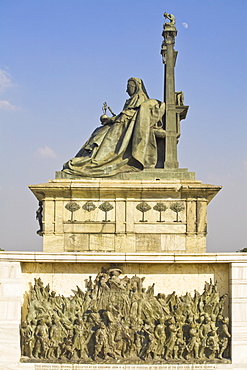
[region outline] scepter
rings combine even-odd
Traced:
[[[112,116],[116,116],[116,115],[107,104],[105,101],[103,104],[102,110],[104,115],[106,115],[107,108],[109,110],[112,115]]]

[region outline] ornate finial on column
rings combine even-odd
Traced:
[[[167,45],[170,44],[175,44],[175,38],[177,34],[177,30],[175,26],[176,22],[175,16],[171,14],[165,12],[163,16],[171,21],[168,23],[165,22],[163,26],[163,30],[162,35],[164,38],[163,42],[162,43],[161,51],[162,59],[164,64],[166,63]]]

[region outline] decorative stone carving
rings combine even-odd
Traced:
[[[97,208],[95,204],[91,201],[88,201],[81,207],[89,213],[92,211],[93,211]],[[91,221],[89,220],[91,219],[87,220],[87,221]]]
[[[21,327],[21,343],[22,361],[48,362],[89,363],[93,361],[100,363],[129,363],[138,364],[144,362],[153,364],[168,363],[185,363],[228,362],[229,351],[228,346],[230,337],[228,317],[222,315],[224,299],[218,294],[217,283],[206,282],[202,293],[195,291],[194,296],[188,293],[182,296],[177,296],[176,292],[166,295],[162,293],[154,294],[154,284],[146,288],[142,286],[145,279],[137,276],[119,278],[122,272],[119,267],[113,267],[107,270],[103,267],[93,281],[91,276],[85,280],[85,291],[77,286],[72,295],[67,298],[50,290],[49,284],[45,286],[40,278],[34,280],[34,285],[30,284],[30,291],[26,293],[23,308],[23,321]]]
[[[175,92],[175,95],[176,105],[183,106],[184,106],[184,95],[183,91],[178,91],[180,92]]]
[[[95,204],[91,201],[87,201],[82,207],[83,209],[89,212],[90,212],[96,209],[97,208]]]
[[[164,13],[164,17],[170,20],[170,24],[169,22],[170,25],[175,25],[176,24],[176,20],[174,15],[172,14],[170,14],[166,12]]]
[[[141,213],[142,211],[142,220],[141,218],[140,222],[146,222],[148,221],[144,219],[144,216],[145,212],[149,211],[151,208],[151,207],[148,203],[144,202],[139,203],[136,207],[136,209],[138,209]]]
[[[103,222],[107,222],[111,221],[107,219],[107,213],[114,208],[109,202],[106,202],[102,203],[99,207],[99,209],[103,211],[104,213],[105,211],[105,220],[104,218]]]
[[[178,217],[179,213],[185,209],[185,207],[183,203],[177,202],[176,203],[172,203],[170,207],[170,209],[176,213],[176,218],[175,222],[181,222],[181,220],[179,221]]]
[[[37,234],[41,235],[41,234],[43,231],[43,205],[42,201],[39,201],[39,206],[36,212],[36,219],[38,220],[39,226],[39,230],[37,230]]]
[[[165,222],[163,221],[162,220],[162,212],[165,212],[166,211],[168,207],[163,203],[162,202],[158,202],[153,208],[155,210],[159,212],[160,213],[159,218],[160,219],[156,221],[159,222]]]
[[[80,206],[75,202],[72,201],[68,203],[65,206],[65,208],[69,210],[71,213],[71,219],[68,221],[73,222],[75,221],[74,218],[74,212],[80,209]]]

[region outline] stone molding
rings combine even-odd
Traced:
[[[9,262],[62,262],[66,263],[71,262],[95,262],[99,263],[103,262],[116,263],[170,263],[243,263],[247,263],[247,253],[218,253],[196,254],[189,254],[163,253],[113,253],[109,254],[103,253],[71,253],[67,252],[59,253],[31,252],[16,252],[2,251],[0,254],[0,262],[8,261]]]

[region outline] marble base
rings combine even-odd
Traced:
[[[247,369],[247,255],[243,253],[195,255],[138,253],[128,254],[84,253],[68,253],[58,254],[52,253],[0,252],[0,370],[29,369],[35,370],[74,369],[171,369]],[[213,279],[218,281],[220,293],[229,292],[229,307],[228,312],[231,322],[231,364],[180,364],[144,365],[96,364],[88,365],[24,363],[20,363],[20,335],[19,330],[21,319],[21,309],[25,292],[28,288],[28,283],[33,282],[34,278],[41,277],[44,283],[50,283],[51,288],[62,294],[70,294],[70,289],[77,285],[82,286],[84,277],[90,275],[94,276],[102,266],[108,266],[112,263],[117,264],[123,269],[124,274],[130,275],[135,273],[141,276],[145,276],[145,286],[154,281],[157,291],[171,292],[175,290],[179,293],[191,292],[195,289],[202,290],[205,280]]]
[[[172,364],[168,365],[117,365],[119,364],[113,365],[104,364],[100,365],[91,365],[83,364],[81,365],[77,364],[73,365],[67,364],[39,364],[20,364],[20,368],[19,366],[18,369],[29,370],[215,370],[219,369],[224,370],[232,369],[245,370],[245,367],[231,367],[234,365],[228,364],[186,364],[176,365]],[[14,368],[5,368],[8,369],[16,369]]]
[[[183,365],[105,365],[107,364],[99,365],[88,365],[84,364],[80,365],[60,364],[39,364],[35,363],[31,364],[25,364],[21,363],[17,365],[8,365],[8,367],[1,367],[1,370],[14,370],[18,369],[23,370],[219,370],[246,370],[246,366],[238,366],[230,364],[207,364]]]

